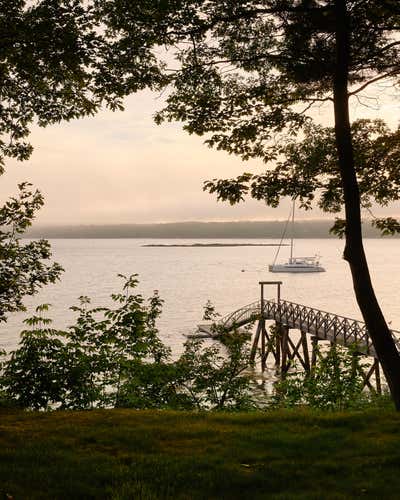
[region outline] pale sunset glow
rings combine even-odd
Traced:
[[[144,91],[125,99],[125,111],[119,112],[102,111],[95,116],[43,128],[33,127],[31,141],[35,149],[31,159],[23,163],[8,160],[6,173],[2,177],[0,196],[3,200],[16,191],[16,183],[28,180],[40,189],[45,197],[45,205],[38,215],[35,225],[152,223],[156,222],[226,220],[267,220],[286,219],[290,209],[289,199],[274,210],[252,199],[235,206],[216,202],[215,197],[202,191],[203,181],[214,178],[234,177],[244,171],[262,172],[265,167],[261,160],[241,161],[238,157],[208,148],[203,144],[204,138],[188,135],[178,123],[156,125],[153,120],[153,114],[163,106],[162,98],[148,91]],[[355,103],[352,109],[352,118],[369,117],[382,117],[393,128],[397,125],[400,109],[399,101],[379,88],[367,92],[369,96],[380,96],[379,102],[374,100],[364,100],[368,107]],[[332,118],[331,110],[325,107],[312,113],[316,121],[329,125]],[[399,215],[400,202],[384,208],[378,206],[374,211],[379,215]],[[298,219],[327,217],[319,209],[299,212]]]

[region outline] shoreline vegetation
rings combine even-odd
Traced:
[[[287,221],[280,221],[241,221],[219,222],[200,222],[196,221],[188,222],[161,223],[147,224],[119,224],[97,225],[70,225],[34,226],[27,231],[24,236],[28,238],[48,238],[52,239],[63,238],[105,238],[118,238],[199,239],[276,239],[280,241]],[[337,238],[329,232],[335,222],[329,219],[308,221],[304,220],[296,220],[294,231],[296,238]],[[364,238],[381,238],[380,232],[371,226],[370,222],[366,221],[363,226]]]
[[[320,412],[301,409],[246,413],[220,413],[118,410],[31,412],[0,409],[1,422],[0,445],[0,498],[59,499],[80,498],[114,499],[210,499],[275,498],[279,499],[356,498],[398,498],[400,487],[398,468],[400,457],[399,415],[389,407],[350,412]]]

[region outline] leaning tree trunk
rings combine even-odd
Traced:
[[[355,168],[350,124],[348,100],[348,80],[350,49],[350,27],[346,4],[346,0],[335,0],[336,18],[336,68],[334,80],[334,102],[336,143],[344,196],[346,224],[346,241],[344,253],[344,258],[350,265],[356,298],[375,349],[388,383],[391,394],[397,410],[400,410],[400,357],[391,334],[376,297],[371,280],[362,240],[360,197]]]

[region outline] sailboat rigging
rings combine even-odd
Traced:
[[[305,273],[314,272],[324,272],[325,270],[320,264],[317,256],[311,257],[294,257],[293,249],[294,245],[294,229],[295,207],[295,199],[293,198],[292,208],[281,239],[273,264],[269,265],[269,271],[272,272]],[[285,236],[290,218],[291,218],[290,256],[288,262],[281,264],[276,264],[276,261]]]

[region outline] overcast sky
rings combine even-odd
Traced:
[[[151,92],[143,92],[126,99],[126,111],[113,113],[104,111],[94,117],[49,127],[45,129],[34,128],[30,139],[35,149],[30,160],[24,163],[8,161],[7,169],[0,182],[0,197],[2,201],[15,192],[17,183],[28,179],[45,194],[46,204],[37,218],[37,224],[78,224],[143,223],[200,220],[281,219],[287,217],[289,209],[289,200],[275,210],[252,200],[235,207],[221,203],[217,203],[214,196],[202,192],[203,181],[216,177],[232,177],[244,171],[261,172],[264,167],[261,161],[243,162],[236,157],[210,149],[203,145],[203,138],[190,136],[182,130],[180,124],[154,125],[152,118],[154,112],[162,107],[162,102]],[[352,118],[382,116],[393,128],[399,122],[400,101],[386,98],[381,101],[379,111],[359,106],[352,108]],[[378,214],[400,215],[400,203],[385,209],[377,209]],[[328,110],[322,110],[316,119],[328,125],[332,115]],[[299,213],[299,217],[319,218],[323,215],[316,210],[309,213]]]

